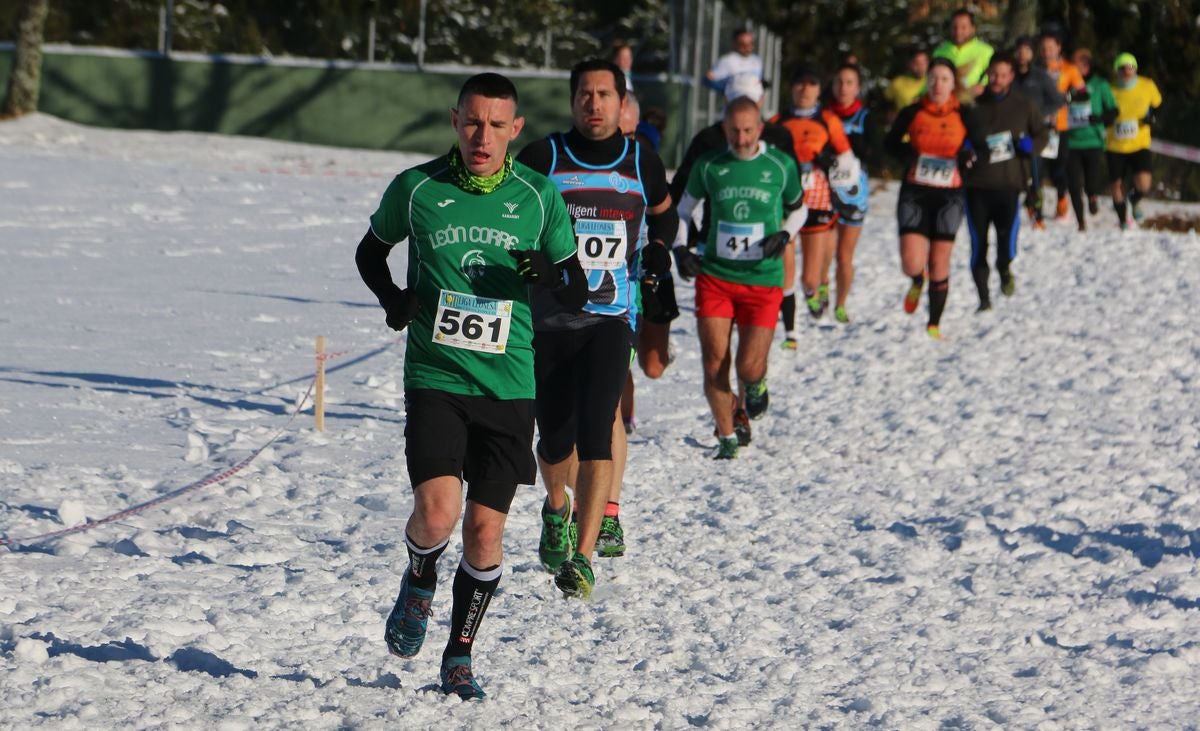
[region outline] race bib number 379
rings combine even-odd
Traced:
[[[575,224],[578,258],[583,269],[617,270],[626,267],[628,245],[626,225],[624,221],[586,219],[578,219]]]
[[[433,330],[433,342],[445,346],[491,353],[504,353],[509,333],[513,301],[477,297],[470,294],[441,290]]]
[[[940,188],[949,188],[955,185],[955,174],[957,170],[956,161],[951,158],[945,158],[921,154],[913,170],[913,181],[920,184]]]

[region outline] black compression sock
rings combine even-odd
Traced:
[[[785,333],[791,333],[795,328],[796,298],[795,294],[791,293],[784,296],[781,306],[781,315]]]
[[[431,548],[422,547],[415,543],[406,533],[405,538],[409,559],[408,576],[412,585],[420,588],[429,589],[435,586],[437,581],[436,562],[448,545],[448,539],[438,545]]]
[[[949,278],[942,280],[931,280],[929,288],[929,325],[940,325],[940,318],[944,310],[948,296],[949,284]]]
[[[1145,194],[1135,188],[1130,194],[1128,199],[1130,204],[1134,206],[1137,206],[1142,198],[1143,198]]]
[[[498,565],[485,569],[475,569],[464,558],[460,563],[453,582],[453,603],[450,638],[442,657],[470,656],[476,634],[497,587],[502,573],[502,566]]]
[[[1118,217],[1119,222],[1122,224],[1126,223],[1127,205],[1124,200],[1120,201],[1113,200],[1114,209]]]

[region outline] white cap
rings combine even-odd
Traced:
[[[727,102],[746,96],[756,103],[760,101],[764,94],[764,88],[761,80],[750,74],[738,74],[726,81],[724,92]]]

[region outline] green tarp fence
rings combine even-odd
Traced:
[[[44,46],[39,111],[64,119],[97,127],[207,132],[255,136],[316,144],[439,154],[453,141],[448,112],[462,83],[481,68],[376,64],[176,53],[168,57],[156,53],[50,45]],[[507,74],[517,85],[526,128],[516,146],[569,126],[568,72],[491,69]],[[674,165],[687,132],[681,129],[689,86],[663,77],[634,77],[643,110],[654,105],[666,110],[668,121],[661,150],[666,164]],[[12,44],[0,44],[0,80],[8,80],[12,61]]]

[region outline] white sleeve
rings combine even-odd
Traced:
[[[673,247],[686,246],[687,240],[687,232],[688,224],[694,222],[693,216],[698,207],[699,201],[690,194],[685,191],[676,207],[680,222]]]

